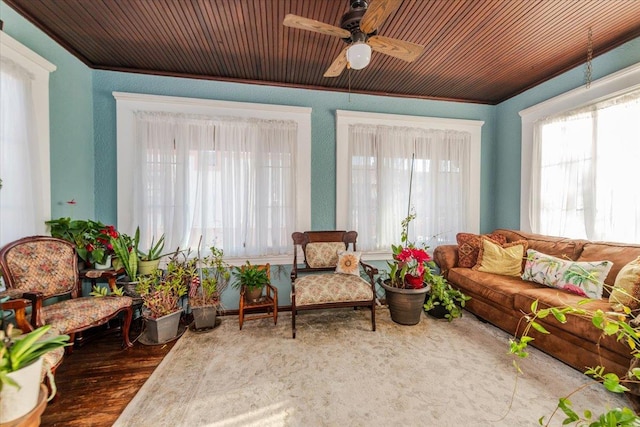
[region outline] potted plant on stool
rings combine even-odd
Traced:
[[[262,295],[263,289],[270,281],[270,279],[266,269],[263,266],[251,265],[248,260],[245,265],[234,267],[234,275],[236,279],[233,285],[235,289],[240,289],[247,301],[252,302],[257,301]]]
[[[230,267],[223,259],[223,250],[219,249],[215,247],[211,247],[211,255],[206,257],[201,260],[197,275],[193,277],[190,283],[189,296],[189,301],[194,318],[195,329],[200,330],[213,328],[215,324],[217,312],[220,305],[220,298],[221,294],[227,286],[230,278]]]

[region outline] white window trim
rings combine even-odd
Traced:
[[[531,165],[534,123],[543,118],[602,101],[617,96],[635,89],[640,88],[640,63],[639,63],[592,82],[589,89],[582,86],[520,111],[519,114],[522,119],[521,178],[520,227],[523,231],[531,232],[530,213]]]
[[[471,180],[469,184],[471,197],[468,204],[467,216],[470,226],[469,232],[479,233],[480,225],[480,189],[481,167],[481,129],[484,121],[461,119],[453,119],[419,116],[373,113],[356,111],[336,110],[336,225],[339,230],[347,227],[349,211],[347,179],[348,181],[348,130],[350,125],[362,124],[407,127],[426,129],[465,131],[471,133]],[[369,252],[364,258],[368,260],[388,259],[390,255],[390,252]]]
[[[133,192],[133,166],[131,162],[134,153],[135,135],[135,123],[134,112],[139,111],[166,112],[215,116],[227,116],[273,120],[292,120],[297,123],[298,129],[296,174],[296,228],[306,230],[311,226],[311,108],[278,105],[237,102],[119,92],[113,92],[117,107],[117,227],[129,235],[137,228],[132,219]],[[275,264],[291,263],[291,255],[281,256],[265,257],[249,260],[253,262],[267,262]],[[233,263],[243,264],[246,259],[238,260],[229,259]]]
[[[0,55],[11,60],[33,74],[32,91],[33,103],[37,122],[35,130],[38,143],[41,175],[42,200],[41,205],[43,210],[39,214],[40,218],[38,234],[45,234],[46,230],[45,221],[51,219],[50,146],[49,90],[49,75],[57,69],[57,67],[4,32],[0,30]]]

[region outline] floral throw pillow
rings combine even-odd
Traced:
[[[359,276],[359,263],[361,255],[361,252],[347,251],[339,251],[338,254],[338,260],[336,269],[335,273],[349,274]]]
[[[530,248],[527,252],[527,257],[524,270],[521,279],[542,284],[547,286],[564,290],[587,298],[596,299],[602,298],[604,281],[613,265],[611,261],[600,261],[582,262],[565,260],[542,253]]]
[[[485,237],[489,238],[500,245],[506,244],[506,238],[504,235],[497,233],[493,233],[484,235],[480,235],[469,233],[458,233],[456,236],[458,247],[458,266],[461,267],[472,268],[477,262],[478,257],[482,244],[482,238]]]

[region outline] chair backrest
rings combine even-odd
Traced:
[[[0,265],[6,285],[8,289],[16,289],[23,292],[41,292],[44,298],[68,294],[75,298],[77,293],[79,278],[76,250],[73,244],[65,240],[47,236],[30,236],[7,244],[0,251]]]
[[[357,231],[339,231],[317,231],[295,232],[291,235],[294,243],[294,265],[297,265],[297,256],[298,248],[301,248],[304,258],[305,269],[320,270],[330,270],[335,269],[338,261],[338,251],[348,250],[351,244],[351,250],[356,251]]]

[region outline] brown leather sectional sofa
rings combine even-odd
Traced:
[[[471,297],[465,306],[468,311],[510,333],[522,332],[524,325],[523,314],[529,313],[532,302],[539,299],[539,308],[567,305],[576,306],[583,297],[558,289],[512,277],[476,271],[470,268],[459,267],[457,245],[446,245],[435,248],[434,259],[450,283]],[[621,376],[627,372],[631,358],[628,346],[616,341],[614,337],[601,337],[600,331],[593,326],[590,319],[573,315],[565,324],[558,323],[553,316],[538,320],[551,334],[547,335],[531,330],[530,335],[535,338],[532,345],[581,371],[600,365]],[[503,234],[509,242],[526,239],[529,248],[557,257],[577,261],[595,261],[608,260],[613,262],[613,266],[606,279],[603,298],[580,306],[588,310],[600,309],[612,312],[612,307],[608,300],[610,290],[620,269],[626,264],[640,256],[640,245],[605,242],[596,242],[541,235],[512,230],[499,229],[493,232]]]

